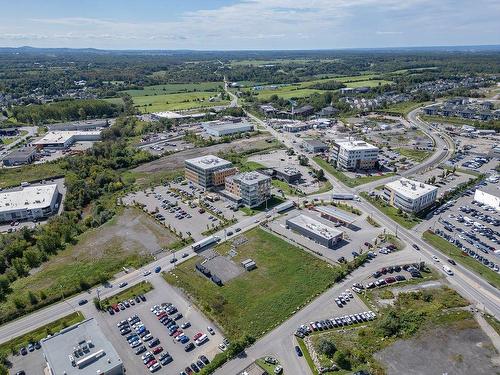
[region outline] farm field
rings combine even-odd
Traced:
[[[200,91],[202,92],[196,92],[178,93],[147,96],[134,96],[133,98],[134,106],[139,109],[143,113],[147,113],[171,110],[185,110],[189,109],[209,107],[228,104],[230,102],[225,100],[211,102],[208,100],[212,97],[216,96],[216,92]]]
[[[219,91],[223,90],[223,82],[201,82],[199,83],[175,84],[170,84],[147,86],[142,89],[127,90],[120,93],[126,93],[133,97],[171,94],[175,93],[209,91]]]
[[[245,237],[247,241],[237,247],[237,254],[232,260],[237,264],[244,259],[251,258],[257,263],[257,269],[242,274],[220,287],[195,270],[195,263],[202,261],[200,257],[193,258],[180,265],[174,270],[164,275],[167,282],[185,291],[208,316],[219,324],[230,339],[238,339],[247,335],[259,337],[289,317],[294,311],[330,286],[341,272],[341,268],[331,266],[283,240],[257,227],[237,238]],[[215,249],[220,255],[225,255],[230,251],[231,242],[224,242]]]

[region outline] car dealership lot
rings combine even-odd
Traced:
[[[211,323],[192,305],[158,275],[154,275],[149,278],[155,288],[145,295],[147,300],[130,307],[113,315],[106,313],[97,314],[97,318],[102,329],[114,346],[122,359],[127,372],[133,374],[146,374],[150,372],[141,359],[145,352],[135,355],[136,348],[132,349],[127,341],[128,334],[122,335],[117,325],[121,321],[136,315],[144,326],[150,333],[153,338],[144,343],[147,351],[151,351],[155,348],[149,348],[147,344],[157,338],[161,342],[154,347],[163,347],[162,352],[154,356],[157,361],[163,353],[168,352],[174,360],[156,371],[160,374],[167,374],[180,373],[185,367],[198,360],[199,356],[204,355],[210,360],[219,352],[218,345],[223,342],[223,337],[219,330]],[[183,316],[175,322],[179,325],[188,321],[192,326],[183,329],[183,333],[190,338],[186,344],[179,343],[169,335],[169,330],[159,321],[157,316],[151,311],[152,306],[171,303],[177,308],[177,312],[169,315],[173,319],[179,312]],[[194,341],[193,337],[199,332],[208,335],[208,341],[188,352],[184,350],[185,345]],[[214,328],[215,335],[211,335],[207,330],[209,326]]]

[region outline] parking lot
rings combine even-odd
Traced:
[[[133,374],[145,374],[150,373],[142,358],[148,351],[152,353],[155,348],[158,353],[151,356],[150,363],[154,359],[161,365],[156,371],[160,374],[178,374],[193,363],[200,361],[200,356],[206,356],[209,361],[221,350],[217,347],[224,341],[220,331],[201,314],[195,307],[173,288],[156,275],[149,278],[155,288],[145,295],[147,301],[143,301],[112,315],[105,313],[98,314],[97,319],[102,330],[112,343],[120,356],[128,373]],[[120,333],[119,323],[132,317],[133,327],[126,323],[120,327],[127,329]],[[196,336],[206,335],[206,342],[196,342]],[[194,347],[186,351],[186,346],[192,343]],[[208,326],[212,328],[214,334],[209,333]],[[176,337],[186,336],[181,340]],[[128,341],[134,343],[132,348]],[[204,366],[203,361],[198,367]],[[191,323],[186,327],[186,322]],[[138,337],[132,336],[136,333]]]
[[[349,227],[343,225],[335,228],[344,232],[344,240],[340,241],[333,250],[324,246],[298,233],[286,228],[286,220],[302,213],[330,227],[334,227],[334,223],[320,217],[318,213],[314,211],[305,211],[291,210],[268,224],[269,228],[273,231],[289,239],[289,240],[315,252],[336,263],[339,258],[343,257],[348,261],[353,259],[353,251],[358,252],[369,249],[365,246],[365,242],[372,243],[375,238],[383,231],[383,228],[375,228],[366,222],[366,213],[361,216],[357,216],[357,220]]]
[[[222,220],[243,219],[244,213],[238,210],[234,211],[231,208],[233,205],[215,193],[206,194],[190,183],[167,183],[165,185],[128,194],[122,200],[125,205],[132,205],[137,204],[152,215],[165,226],[183,237],[191,236],[196,241],[206,237],[203,233],[222,224]]]
[[[492,208],[474,201],[474,189],[471,189],[449,205],[443,210],[439,210],[429,222],[428,226],[433,229],[439,235],[460,247],[466,248],[468,253],[479,261],[498,272],[499,256],[495,251],[500,250],[500,213],[496,211]],[[488,191],[497,187],[495,183],[485,181],[480,185],[478,185],[479,189]]]

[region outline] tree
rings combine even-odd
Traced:
[[[321,339],[318,345],[318,351],[323,354],[329,357],[332,357],[335,353],[337,349],[334,343],[332,341],[322,338],[324,339]]]
[[[36,295],[31,291],[28,292],[28,297],[31,305],[33,305],[33,306],[37,304],[38,303],[38,299]]]
[[[339,350],[334,355],[333,359],[336,364],[341,368],[346,370],[350,370],[351,369],[351,365],[347,355],[343,351]]]

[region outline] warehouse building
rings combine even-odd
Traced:
[[[309,140],[304,140],[303,145],[304,149],[307,151],[311,153],[320,153],[325,152],[328,150],[328,146],[324,143],[318,140],[312,139],[307,139]]]
[[[350,226],[358,219],[354,216],[349,214],[342,210],[337,209],[331,206],[317,206],[313,209],[320,213],[321,217],[330,221],[341,224],[346,226]]]
[[[300,180],[302,176],[301,172],[296,169],[297,168],[289,167],[285,167],[283,168],[275,168],[274,170],[274,174],[275,178],[288,183],[294,183]]]
[[[231,164],[233,163],[213,155],[208,155],[186,160],[185,163],[185,177],[192,182],[207,190],[223,186],[225,183],[225,178],[235,174],[238,170]]]
[[[12,166],[16,166],[28,164],[32,163],[35,159],[37,149],[34,147],[24,147],[17,150],[15,150],[8,154],[3,160],[3,164],[8,167]]]
[[[228,199],[232,196],[237,197],[239,203],[251,208],[259,206],[267,201],[271,195],[271,178],[268,176],[255,171],[251,172],[240,173],[226,178],[225,185],[225,192],[229,192]]]
[[[47,184],[49,185],[28,186],[13,190],[0,192],[0,222],[7,222],[25,220],[29,220],[45,218],[57,213],[59,207],[60,195],[57,184]]]
[[[337,168],[348,170],[361,170],[372,169],[376,167],[378,160],[379,148],[363,141],[338,141],[333,144],[331,157],[331,161],[336,163]]]
[[[90,318],[67,328],[41,341],[44,358],[46,362],[45,374],[56,375],[70,374],[75,375],[94,375],[98,374],[113,375],[120,375],[124,374],[124,367],[121,359],[113,346],[101,330],[94,318]]]
[[[101,130],[91,131],[51,131],[47,133],[44,137],[37,141],[32,144],[40,148],[62,149],[67,148],[77,142],[90,141],[97,141],[101,139]]]
[[[106,119],[96,119],[98,120],[93,120],[79,121],[63,123],[49,124],[45,125],[49,131],[88,131],[101,129],[106,128],[110,126],[110,121]]]
[[[328,248],[333,248],[343,237],[343,232],[328,226],[316,220],[302,214],[286,220],[287,227],[316,242]]]
[[[246,132],[250,132],[254,130],[254,125],[247,121],[234,122],[230,121],[214,121],[201,124],[207,134],[217,137],[219,137]]]
[[[420,182],[419,182],[403,178],[397,181],[391,182],[385,185],[383,193],[383,197],[389,204],[406,212],[417,213],[433,204],[437,197],[438,188],[434,186]]]
[[[476,190],[474,196],[474,200],[494,208],[498,211],[500,211],[500,191],[498,186],[492,185],[488,185],[487,187]]]

